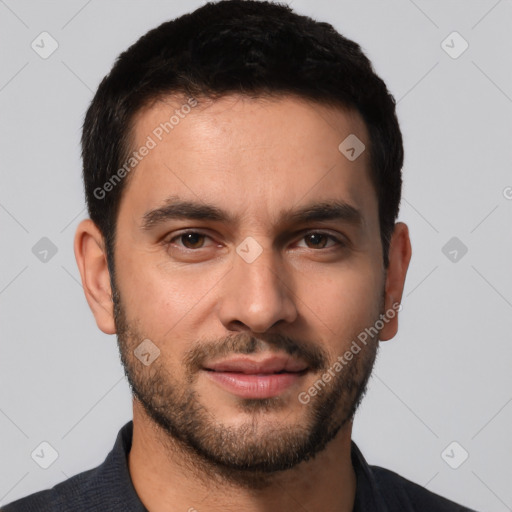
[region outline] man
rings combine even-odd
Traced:
[[[392,339],[398,328],[398,313],[411,252],[407,225],[396,221],[401,195],[402,140],[392,97],[357,44],[342,37],[331,26],[294,13],[287,7],[265,2],[230,0],[204,6],[149,32],[122,55],[100,85],[85,118],[82,141],[85,188],[90,218],[80,223],[75,236],[75,252],[86,296],[100,330],[117,336],[122,361],[133,393],[133,421],[124,426],[103,465],[4,507],[5,512],[45,510],[66,511],[336,511],[456,511],[470,510],[432,493],[390,471],[368,465],[351,437],[353,417],[366,389],[380,341]]]

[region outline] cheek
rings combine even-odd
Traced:
[[[172,340],[174,351],[185,350],[188,339],[184,332],[191,334],[194,330],[189,326],[196,321],[202,310],[208,302],[208,293],[213,291],[222,276],[221,271],[208,271],[204,269],[173,268],[165,261],[156,262],[153,255],[139,255],[140,260],[133,256],[125,259],[119,267],[117,280],[129,323],[136,323],[146,337],[167,344]]]
[[[355,334],[375,320],[374,316],[379,314],[381,292],[383,283],[382,278],[378,276],[370,261],[365,265],[358,265],[353,267],[341,266],[337,269],[332,267],[323,272],[318,272],[301,278],[298,295],[300,299],[297,304],[319,332],[325,333],[327,338],[345,339]]]

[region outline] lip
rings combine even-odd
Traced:
[[[290,356],[271,356],[259,361],[246,357],[236,357],[208,364],[203,368],[204,374],[226,391],[243,398],[261,399],[276,396],[298,383],[308,371],[307,364]]]
[[[300,360],[292,358],[291,356],[278,355],[274,355],[258,361],[245,356],[232,357],[232,358],[211,363],[205,365],[204,369],[220,372],[234,372],[246,374],[274,374],[280,372],[301,372],[308,368],[307,364]]]

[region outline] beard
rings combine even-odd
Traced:
[[[134,349],[146,338],[137,327],[136,322],[129,323],[118,291],[113,286],[114,315],[121,360],[134,398],[138,401],[156,429],[163,433],[164,450],[179,454],[176,458],[200,479],[219,479],[252,489],[260,489],[270,485],[270,476],[276,472],[288,470],[320,453],[347,422],[351,421],[365,393],[378,351],[378,337],[371,338],[331,381],[326,383],[308,403],[301,405],[304,412],[301,419],[292,424],[285,425],[281,422],[272,422],[264,414],[286,409],[293,398],[284,399],[279,396],[262,399],[237,398],[237,412],[250,416],[249,420],[235,426],[222,424],[215,416],[215,411],[202,403],[193,386],[204,363],[215,357],[237,354],[255,354],[262,351],[279,351],[302,359],[318,379],[334,364],[320,344],[301,341],[276,333],[265,333],[254,336],[246,332],[241,332],[216,340],[199,341],[191,345],[181,361],[184,377],[178,380],[164,363],[165,358],[159,357],[148,366],[143,365],[134,355]],[[373,324],[379,318],[384,302],[382,297],[379,312],[374,312]],[[348,347],[363,326],[343,347]],[[158,343],[161,349],[166,344]]]

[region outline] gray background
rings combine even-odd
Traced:
[[[511,429],[512,411],[511,339],[512,325],[512,175],[511,171],[512,71],[512,2],[504,0],[419,1],[293,1],[289,2],[297,11],[331,23],[342,33],[360,43],[395,96],[406,147],[403,197],[400,219],[409,225],[414,253],[407,279],[398,337],[383,344],[368,393],[355,422],[354,437],[369,462],[387,467],[430,489],[481,511],[501,512],[512,509]],[[197,1],[53,1],[0,0],[0,218],[2,249],[0,253],[1,354],[0,359],[0,503],[8,503],[101,463],[113,444],[118,429],[131,418],[131,400],[117,352],[115,337],[100,333],[86,304],[72,248],[75,227],[85,214],[80,172],[79,136],[84,113],[101,78],[107,73],[117,55],[146,31],[201,4]],[[49,32],[60,47],[44,60],[30,46],[43,30]],[[30,456],[43,440],[58,452],[58,459],[45,471]],[[470,44],[459,58],[450,57],[440,44],[455,30]],[[45,236],[57,247],[57,254],[48,253],[45,263],[31,249]],[[451,38],[446,41],[452,54],[461,50],[463,41]],[[449,467],[460,462],[463,448],[470,456],[457,470]],[[455,440],[462,448],[443,450]],[[452,237],[457,237],[454,247],[443,248]]]

